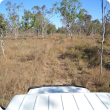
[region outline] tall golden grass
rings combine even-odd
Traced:
[[[6,106],[12,98],[14,95],[21,94],[27,94],[27,92],[28,88],[32,86],[49,85],[54,85],[71,84],[76,85],[85,86],[92,92],[110,92],[109,84],[110,82],[110,71],[106,69],[103,64],[103,73],[100,78],[100,56],[99,56],[97,51],[91,51],[95,53],[90,53],[89,49],[95,49],[94,41],[91,36],[87,36],[87,38],[84,34],[82,40],[79,35],[73,35],[73,40],[70,39],[70,36],[66,36],[62,34],[56,34],[52,35],[47,35],[44,40],[41,38],[41,34],[38,38],[36,35],[29,35],[29,37],[25,37],[23,41],[23,46],[22,44],[22,40],[21,36],[18,36],[18,40],[14,40],[14,36],[10,34],[7,38],[5,48],[5,60],[3,56],[1,48],[0,49],[0,105],[6,107]],[[105,52],[110,51],[110,46],[108,42],[110,39],[108,39],[106,44],[106,42],[105,42],[104,46]],[[104,54],[103,57],[103,62],[110,61],[110,57],[108,54]],[[101,39],[101,35],[95,35],[98,47],[100,48],[100,44],[99,40]]]

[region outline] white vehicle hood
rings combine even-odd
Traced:
[[[45,94],[34,94],[18,95],[14,96],[14,97],[10,102],[5,110],[110,110],[110,93],[47,93]]]

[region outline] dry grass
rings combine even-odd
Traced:
[[[83,35],[83,36],[82,40],[79,35],[74,35],[73,40],[71,40],[69,36],[67,38],[65,35],[57,34],[50,36],[46,36],[44,40],[40,36],[38,37],[34,35],[30,35],[29,37],[25,37],[24,42],[23,40],[23,44],[21,47],[22,42],[21,38],[17,39],[15,42],[14,37],[15,36],[8,36],[6,43],[5,50],[6,59],[3,58],[1,47],[0,50],[0,105],[6,106],[13,96],[19,94],[26,94],[29,87],[33,86],[48,85],[53,85],[72,84],[77,85],[84,86],[88,87],[89,90],[94,92],[95,91],[110,92],[110,88],[108,87],[110,82],[110,71],[109,69],[105,70],[104,63],[105,63],[110,60],[110,47],[109,43],[110,39],[108,40],[104,43],[103,68],[103,75],[99,77],[100,69],[99,65],[100,59],[100,57],[95,49],[94,44],[92,37]],[[98,47],[100,47],[100,35],[97,35],[96,38]]]

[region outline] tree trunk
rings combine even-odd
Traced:
[[[17,38],[17,34],[15,30],[15,41]]]
[[[21,49],[22,52],[23,50],[23,42],[24,38],[24,34],[23,32],[22,38]]]
[[[45,31],[45,35],[47,35],[47,28]]]
[[[81,40],[82,38],[81,27],[80,29],[80,34]]]
[[[100,69],[100,74],[102,74],[102,53],[100,57],[101,57]]]
[[[52,34],[52,29],[51,31],[51,36]]]
[[[5,44],[4,37],[3,33],[1,33],[1,46],[3,54],[4,59],[5,57],[4,48]]]
[[[102,60],[103,50],[103,46],[105,34],[105,25],[106,21],[105,16],[106,18],[105,12],[106,6],[104,9],[104,19],[103,16],[103,0],[102,1],[102,20],[103,30],[103,34],[101,46],[101,61],[100,70],[100,74],[102,74]]]
[[[39,28],[37,28],[37,36],[39,36]]]
[[[67,30],[65,32],[67,38],[68,33]]]
[[[73,39],[73,36],[71,31],[71,39]]]
[[[95,35],[96,33],[96,28],[95,30]]]
[[[42,26],[42,39],[44,39],[43,32],[44,32],[44,28]]]
[[[15,27],[15,41],[17,38],[17,31],[18,31]]]

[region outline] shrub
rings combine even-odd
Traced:
[[[105,64],[105,68],[109,70],[110,70],[110,62],[106,62]]]
[[[96,66],[100,64],[100,56],[96,48],[97,47],[88,47],[84,49],[84,53],[82,54],[82,58],[88,60],[89,60],[90,67],[91,66]]]

